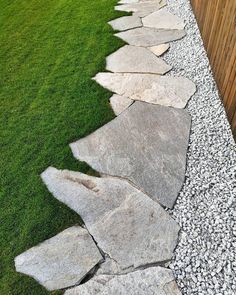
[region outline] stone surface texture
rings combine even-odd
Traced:
[[[103,258],[94,242],[88,232],[83,228],[78,226],[74,226],[65,230],[59,234],[28,250],[15,258],[15,265],[17,271],[33,277],[43,286],[50,291],[64,288],[72,286],[80,282],[94,267],[96,265],[103,260]]]
[[[121,95],[114,94],[110,99],[110,104],[114,112],[117,116],[120,114],[126,109],[133,103],[133,100],[130,99],[124,96],[119,96]]]
[[[170,270],[160,267],[151,267],[151,268],[140,270],[124,275],[117,276],[103,275],[97,276],[92,279],[88,282],[80,286],[74,288],[70,290],[66,291],[65,295],[132,295],[154,295],[152,294],[161,295],[181,295],[181,294],[174,280],[173,274]]]
[[[142,25],[142,23],[140,17],[136,16],[125,16],[116,19],[109,22],[108,22],[112,27],[115,30],[119,31],[123,31],[139,27],[143,26]]]
[[[158,10],[166,5],[166,0],[152,0],[148,1],[144,1],[136,3],[132,3],[115,6],[115,10],[122,11],[131,12],[135,13],[135,15],[142,17],[143,17],[153,12]]]
[[[137,28],[122,32],[116,33],[115,35],[131,45],[137,46],[148,47],[154,46],[183,38],[186,34],[184,30],[159,30],[154,28],[142,27],[141,28]]]
[[[187,112],[182,110],[144,103],[142,102],[136,102],[116,118],[90,135],[71,144],[71,148],[75,157],[80,160],[86,162],[96,170],[101,173],[122,177],[129,180],[144,191],[154,200],[158,201],[165,206],[172,207],[183,184],[185,175],[186,155],[188,143],[191,120]]]
[[[64,203],[77,212],[82,218],[88,230],[101,250],[112,259],[113,263],[105,269],[109,274],[126,272],[148,264],[163,263],[170,260],[177,242],[179,227],[164,209],[157,203],[152,200],[125,180],[111,177],[99,178],[85,175],[78,172],[66,171],[60,171],[54,168],[49,168],[42,174],[42,178],[49,189],[56,198]]]
[[[113,92],[127,97],[133,100],[138,100],[147,102],[153,104],[158,104],[166,106],[171,106],[177,108],[184,108],[191,96],[195,93],[196,89],[195,84],[186,78],[182,77],[162,76],[150,74],[118,73],[98,73],[94,78],[99,84]]]
[[[155,46],[154,46],[147,48],[157,56],[161,56],[162,55],[169,49],[170,45],[169,43],[165,43],[167,44],[162,44]]]
[[[151,52],[148,49],[140,47],[126,45],[115,52],[110,55],[106,58],[106,69],[111,72],[128,73],[145,73],[164,74],[169,71],[170,71],[172,67],[168,65],[161,59],[157,57]]]
[[[154,12],[148,15],[142,19],[142,22],[145,27],[149,27],[158,29],[175,30],[183,30],[185,26],[184,22],[182,19],[175,15],[169,12],[168,12],[166,8],[164,8],[162,9]]]

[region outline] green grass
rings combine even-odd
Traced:
[[[113,31],[106,22],[122,14],[114,11],[115,0],[0,0],[0,152],[0,295],[7,295],[11,294],[38,295],[49,294],[33,278],[16,273],[14,266],[14,257],[31,247],[56,234],[70,226],[81,222],[79,216],[51,196],[42,182],[39,175],[46,168],[50,165],[59,168],[77,170],[88,173],[88,167],[74,159],[68,145],[71,142],[87,135],[112,119],[114,115],[109,105],[108,99],[111,94],[90,79],[99,71],[104,70],[106,56],[121,46],[123,42],[113,36]]]

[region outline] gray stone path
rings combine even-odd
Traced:
[[[115,30],[119,31],[123,31],[134,28],[141,27],[142,27],[142,22],[140,17],[136,16],[125,16],[108,22],[112,27]]]
[[[167,30],[183,30],[185,26],[184,21],[178,17],[174,15],[169,12],[164,8],[164,9],[157,11],[154,12],[149,15],[148,15],[142,19],[142,22],[145,27]]]
[[[103,275],[98,276],[92,279],[88,282],[82,285],[67,291],[66,291],[65,295],[116,295],[120,294],[125,295],[154,295],[152,294],[161,295],[181,295],[181,294],[175,282],[171,271],[167,269],[159,267],[151,267],[151,268],[140,270],[124,275],[119,276]]]
[[[163,76],[151,74],[125,73],[98,73],[94,78],[94,80],[105,88],[120,95],[127,97],[133,100],[138,100],[148,102],[148,103],[174,107],[177,108],[184,108],[186,105],[190,97],[195,93],[196,89],[195,84],[186,78],[182,77]]]
[[[76,159],[84,161],[100,173],[102,177],[93,177],[77,172],[57,169],[50,167],[41,174],[42,179],[54,197],[64,203],[81,216],[87,229],[76,226],[70,228],[16,257],[15,262],[17,271],[30,275],[49,290],[63,289],[77,285],[89,274],[88,282],[66,291],[66,295],[86,294],[121,295],[131,294],[144,295],[154,294],[163,295],[181,295],[171,271],[160,266],[166,266],[171,260],[178,238],[179,226],[169,215],[163,207],[172,208],[184,181],[185,175],[186,159],[191,121],[189,114],[183,109],[196,90],[196,85],[185,77],[160,76],[170,71],[173,67],[157,57],[165,53],[170,46],[169,42],[183,38],[186,34],[184,21],[166,10],[166,0],[120,0],[115,9],[119,11],[132,12],[132,16],[125,16],[109,22],[113,29],[121,32],[114,35],[129,43],[106,58],[106,69],[114,73],[98,73],[94,78],[99,84],[115,93],[110,99],[110,103],[117,117],[113,120],[90,135],[75,142],[70,145]]]
[[[137,102],[132,105],[115,119],[88,136],[70,145],[76,159],[87,162],[92,168],[101,173],[125,178],[129,180],[144,191],[153,199],[168,207],[173,207],[178,194],[183,184],[185,173],[186,159],[186,155],[188,144],[191,119],[185,110],[171,108],[139,102]]]
[[[74,226],[67,229],[55,236],[32,248],[15,258],[15,262],[16,270],[22,273],[27,274],[33,277],[46,288],[51,291],[72,286],[79,283],[97,264],[103,260],[103,258],[100,253],[91,237],[86,229],[78,226]]]
[[[127,45],[126,45],[110,55],[106,59],[106,70],[117,73],[145,73],[164,74],[169,71],[173,68],[162,60],[163,59],[158,58],[149,50],[145,48]]]
[[[142,28],[137,28],[117,33],[115,35],[131,45],[138,46],[149,47],[154,46],[183,38],[186,34],[187,33],[183,30],[165,30],[152,28],[144,27],[140,27]]]
[[[121,273],[128,270],[130,271],[142,266],[149,264],[163,263],[171,259],[177,242],[179,227],[176,223],[162,207],[157,203],[153,201],[146,195],[123,179],[109,177],[103,178],[91,177],[78,172],[66,171],[60,171],[53,168],[49,168],[41,175],[50,192],[59,200],[63,202],[78,213],[85,223],[86,227],[97,243],[100,249],[115,262],[115,266],[108,270],[110,274],[118,272]]]

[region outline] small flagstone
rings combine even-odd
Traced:
[[[57,199],[63,202],[78,213],[85,223],[88,230],[102,251],[110,257],[116,264],[107,269],[111,275],[115,272],[121,273],[147,264],[164,262],[170,260],[177,242],[179,226],[160,205],[152,200],[145,194],[134,187],[126,180],[112,177],[99,178],[85,175],[81,173],[64,170],[60,171],[54,168],[49,168],[42,174],[42,178],[48,188]]]
[[[167,5],[166,0],[151,0],[149,1],[143,1],[141,2],[124,4],[115,6],[115,10],[120,11],[133,12],[137,16],[143,17],[153,12],[158,10],[163,7]]]
[[[90,135],[71,144],[69,144],[76,159],[87,162],[93,168],[99,172],[108,175],[112,175],[128,179],[153,199],[168,207],[173,207],[178,194],[183,184],[185,175],[186,158],[191,120],[187,111],[180,109],[166,107],[139,102],[135,102],[128,109],[113,120]]]
[[[114,112],[117,116],[130,106],[133,102],[134,101],[124,96],[122,96],[114,94],[110,99],[110,104]]]
[[[177,108],[184,108],[190,98],[196,91],[196,87],[194,83],[188,79],[183,77],[162,76],[151,74],[141,74],[127,73],[123,74],[119,73],[99,73],[95,76],[94,80],[105,88],[120,95],[125,96],[133,100],[138,100],[143,101],[154,104],[160,104],[166,106],[171,106]]]
[[[111,72],[130,73],[145,73],[164,74],[169,71],[173,68],[167,64],[161,59],[157,57],[147,49],[145,48],[127,45],[125,46],[119,49],[115,52],[110,55],[106,59],[106,69]]]
[[[161,56],[163,54],[168,50],[170,46],[169,43],[165,43],[167,44],[161,44],[156,46],[148,47],[149,50],[157,56]]]
[[[182,19],[175,15],[169,12],[168,12],[166,8],[161,9],[163,10],[157,11],[156,11],[150,14],[142,19],[143,24],[145,27],[149,27],[158,29],[175,30],[183,30],[185,26],[184,22]]]
[[[126,16],[115,19],[107,23],[111,25],[113,29],[119,31],[123,31],[139,27],[142,27],[142,23],[140,17],[136,16]]]
[[[141,28],[137,28],[122,32],[116,33],[115,35],[131,45],[138,46],[149,47],[154,46],[183,38],[186,34],[185,30],[159,30],[154,28],[142,27]]]
[[[103,259],[96,245],[89,234],[86,229],[78,226],[74,226],[67,229],[55,236],[28,250],[15,258],[15,265],[17,271],[28,275],[34,278],[47,289],[51,291],[68,287],[73,286],[81,281],[97,264],[103,260]]]
[[[84,284],[66,291],[65,295],[130,295],[134,294],[139,295],[151,295],[155,294],[160,295],[182,295],[176,283],[173,275],[171,270],[161,267],[152,267],[146,269],[140,270],[124,275],[117,276],[105,275],[101,275],[93,277],[92,279]]]

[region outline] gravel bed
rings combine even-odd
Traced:
[[[168,10],[185,19],[187,35],[184,39],[171,43],[171,48],[163,57],[174,68],[168,75],[182,75],[189,78],[196,83],[198,90],[188,104],[187,108],[192,117],[192,124],[185,184],[180,194],[174,209],[170,212],[182,228],[180,240],[176,250],[174,259],[170,266],[174,272],[178,283],[184,294],[213,295],[236,295],[236,205],[235,201],[236,189],[236,148],[223,106],[221,102],[197,25],[189,0],[168,0]]]

